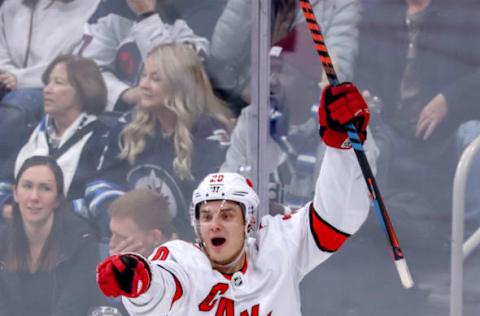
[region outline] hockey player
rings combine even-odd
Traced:
[[[113,255],[102,262],[97,269],[98,285],[106,296],[123,296],[124,305],[132,315],[212,315],[235,316],[300,315],[299,283],[305,275],[336,252],[349,237],[357,231],[368,215],[369,201],[366,187],[359,167],[349,143],[343,126],[348,122],[354,122],[363,141],[366,137],[366,129],[369,118],[368,108],[354,85],[347,83],[338,86],[326,88],[323,93],[319,114],[321,136],[328,147],[317,182],[314,201],[309,203],[292,215],[264,216],[259,224],[255,222],[259,201],[250,181],[235,173],[220,173],[208,175],[193,193],[191,213],[192,221],[199,243],[194,245],[183,241],[171,241],[157,248],[148,260],[136,254],[128,253]],[[250,237],[258,225],[256,239]]]

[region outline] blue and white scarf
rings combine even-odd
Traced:
[[[32,133],[27,143],[23,146],[18,155],[16,160],[14,172],[16,178],[20,168],[26,159],[35,155],[49,155],[52,144],[52,140],[55,139],[56,147],[60,147],[72,137],[78,131],[83,127],[96,120],[97,116],[82,113],[65,131],[61,137],[56,137],[51,118],[47,115],[42,120]],[[57,162],[63,172],[64,178],[64,194],[67,196],[72,181],[77,169],[81,154],[85,145],[93,133],[93,131],[88,133],[81,138],[76,143],[66,150],[67,151],[57,158]]]

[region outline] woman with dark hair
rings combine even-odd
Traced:
[[[30,119],[38,122],[41,116],[42,94],[41,76],[46,67],[55,56],[72,53],[74,49],[82,39],[83,26],[100,0],[5,0],[0,9],[0,101],[22,108],[28,115]]]
[[[93,304],[95,289],[95,266],[98,256],[98,248],[90,228],[82,219],[69,212],[63,193],[63,176],[62,171],[54,159],[47,156],[33,156],[26,160],[19,169],[13,188],[15,201],[13,205],[12,218],[0,233],[0,315],[11,316],[35,315],[39,316],[66,315],[86,315],[87,308]]]
[[[85,195],[85,183],[92,179],[100,164],[100,158],[107,140],[109,129],[104,123],[97,119],[97,115],[103,112],[106,104],[106,88],[101,74],[95,63],[91,60],[72,55],[64,55],[56,58],[46,69],[42,77],[44,84],[44,110],[46,115],[28,137],[29,131],[25,132],[25,139],[19,140],[12,140],[24,145],[20,150],[16,158],[15,167],[9,166],[4,167],[5,171],[2,196],[2,183],[0,183],[0,203],[8,201],[10,192],[7,187],[14,175],[18,174],[19,168],[26,159],[34,155],[49,155],[55,159],[62,170],[64,176],[63,191],[68,200],[73,201],[80,199]],[[77,207],[76,211],[81,209],[81,203],[74,203]],[[13,169],[15,174],[10,174]]]

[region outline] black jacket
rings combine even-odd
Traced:
[[[99,294],[95,281],[96,265],[98,261],[98,245],[90,227],[86,221],[68,211],[64,217],[64,221],[61,252],[55,268],[52,272],[37,273],[33,274],[27,273],[14,273],[6,271],[5,264],[7,233],[5,228],[0,231],[0,294],[0,316],[24,316],[28,315],[45,316],[85,316],[89,307],[95,304]]]

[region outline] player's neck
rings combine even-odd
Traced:
[[[246,257],[246,251],[242,250],[236,258],[231,262],[227,264],[218,264],[212,263],[213,268],[218,271],[224,274],[232,274],[242,269],[244,265]]]

